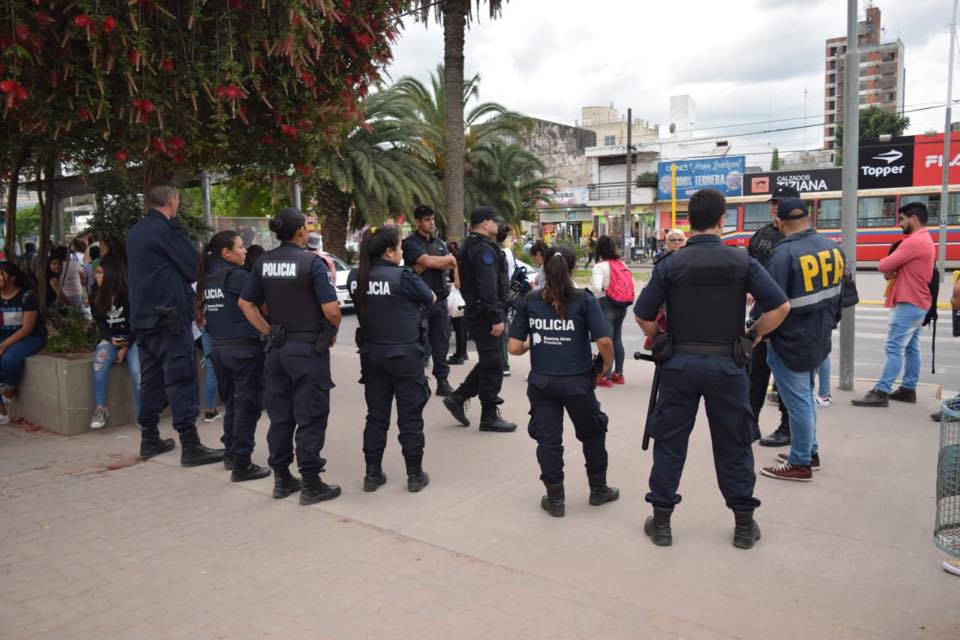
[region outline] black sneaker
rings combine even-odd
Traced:
[[[851,400],[851,402],[854,406],[867,407],[888,407],[889,404],[888,399],[889,395],[886,393],[873,388],[863,398]]]
[[[908,403],[917,403],[916,389],[907,389],[901,386],[897,390],[892,392],[888,395],[888,399],[891,400]]]
[[[470,422],[465,413],[465,409],[466,401],[461,399],[455,393],[443,398],[443,404],[457,421],[463,426],[466,427],[470,425]]]
[[[481,422],[479,426],[479,431],[499,432],[504,433],[516,431],[517,424],[506,421],[499,417],[496,418],[488,422]]]

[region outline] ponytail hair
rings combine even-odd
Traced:
[[[197,309],[202,310],[205,300],[205,286],[207,275],[215,259],[222,258],[222,250],[227,249],[233,249],[236,238],[241,237],[236,231],[227,229],[214,234],[208,243],[204,246],[198,268],[197,276],[196,301]]]
[[[369,285],[369,278],[373,260],[381,258],[388,249],[398,247],[400,243],[400,235],[396,226],[383,226],[379,227],[373,226],[363,233],[359,249],[359,258],[358,273],[356,283],[356,289],[351,293],[358,313],[366,313],[368,308],[367,299],[367,293]]]
[[[565,319],[565,307],[567,303],[573,296],[575,291],[571,276],[576,264],[576,254],[569,246],[555,245],[547,250],[543,267],[544,279],[543,299],[546,303],[551,305],[559,318]]]

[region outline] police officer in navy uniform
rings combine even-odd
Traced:
[[[771,374],[767,361],[768,341],[764,341],[755,346],[750,368],[750,400],[757,424],[754,437],[759,439],[759,445],[767,447],[777,447],[790,445],[789,415],[785,405],[778,395],[778,405],[781,416],[779,427],[769,436],[760,438],[759,431],[759,416],[765,402]],[[776,211],[779,200],[786,198],[797,198],[800,194],[791,186],[779,185],[774,188],[772,196],[768,201],[770,208],[771,221],[757,230],[751,238],[748,245],[748,253],[765,267],[774,248],[784,237],[776,223]],[[761,312],[759,306],[755,305],[751,311],[751,321],[755,321]]]
[[[195,466],[220,462],[224,455],[223,449],[210,449],[201,444],[196,427],[199,410],[199,395],[194,343],[190,328],[195,316],[194,294],[191,286],[197,275],[198,255],[191,240],[174,219],[179,206],[179,196],[173,184],[157,182],[147,189],[145,197],[149,210],[130,230],[126,242],[131,310],[131,326],[136,333],[141,365],[140,412],[138,419],[141,429],[140,457],[146,459],[174,449],[173,439],[160,439],[158,427],[160,414],[169,402],[174,430],[178,432],[182,448],[181,461],[182,466]]]
[[[504,253],[495,241],[502,220],[495,210],[489,207],[479,207],[471,213],[472,230],[462,247],[458,261],[462,295],[466,303],[464,314],[469,334],[476,344],[478,352],[478,361],[461,385],[451,394],[444,399],[444,404],[458,422],[465,427],[470,424],[465,412],[465,401],[478,395],[482,408],[479,430],[510,433],[516,429],[516,424],[502,420],[498,406],[502,402],[499,397],[503,376],[502,336],[505,331],[505,311],[510,292],[510,285]]]
[[[742,250],[722,244],[720,239],[726,206],[725,198],[716,190],[702,189],[690,197],[688,209],[692,234],[686,246],[671,253],[655,267],[633,310],[646,335],[655,337],[653,349],[660,371],[660,390],[649,429],[655,442],[647,501],[653,505],[653,517],[647,519],[644,530],[658,546],[672,545],[670,519],[674,506],[682,500],[677,491],[701,396],[705,401],[719,486],[727,504],[735,513],[734,547],[751,548],[761,535],[752,513],[761,503],[752,495],[756,479],[751,445],[754,420],[748,397],[749,382],[745,367],[749,361],[749,347],[778,326],[791,308],[785,295],[759,263]],[[745,299],[749,292],[767,313],[761,314],[746,337],[744,331]],[[665,300],[667,331],[661,336],[656,322],[657,312]]]
[[[226,404],[223,422],[224,431],[222,441],[226,449],[224,467],[231,471],[231,481],[236,482],[259,479],[270,475],[270,469],[251,463],[251,455],[255,446],[255,431],[262,410],[264,356],[260,335],[247,320],[239,307],[239,298],[251,274],[243,268],[247,252],[240,235],[232,230],[224,230],[215,234],[204,249],[197,279],[197,305],[203,312],[204,327],[213,340],[213,348],[211,358],[216,377],[219,394]]]
[[[449,272],[456,268],[457,262],[441,239],[435,236],[435,212],[427,205],[418,205],[414,211],[416,230],[402,242],[403,263],[417,272],[437,298],[430,306],[427,318],[429,329],[429,346],[433,362],[432,373],[436,380],[436,395],[446,397],[453,391],[448,381],[450,367],[447,363],[450,335],[450,320],[446,300],[450,291]]]
[[[429,483],[429,476],[422,469],[424,442],[422,413],[430,395],[422,364],[425,337],[420,329],[423,311],[436,303],[436,295],[411,268],[399,266],[402,256],[399,231],[395,226],[370,228],[363,236],[359,250],[359,268],[352,270],[348,277],[348,287],[359,319],[358,342],[367,411],[363,448],[366,465],[363,487],[366,492],[374,491],[387,481],[382,469],[382,460],[386,444],[392,403],[396,398],[399,438],[407,470],[407,487],[410,492],[419,492]]]
[[[596,343],[606,371],[613,363],[613,347],[609,326],[598,302],[589,291],[576,289],[571,275],[576,263],[576,254],[568,247],[555,246],[546,251],[543,273],[544,287],[529,292],[520,302],[510,329],[508,349],[513,356],[531,352],[531,365],[527,393],[530,403],[529,435],[537,441],[537,457],[547,494],[541,498],[541,507],[554,517],[564,517],[565,507],[562,436],[565,410],[573,423],[577,439],[581,441],[590,489],[589,504],[598,506],[618,499],[620,491],[606,484],[607,460],[605,441],[608,418],[601,410],[594,391],[595,373],[591,357],[590,341]]]
[[[330,407],[330,391],[334,386],[331,376],[329,347],[333,344],[341,318],[336,292],[324,261],[314,253],[305,250],[307,231],[303,214],[295,208],[284,208],[269,223],[282,245],[264,254],[257,262],[241,295],[240,306],[247,319],[268,341],[268,351],[265,362],[265,396],[270,425],[268,433],[269,463],[275,474],[274,498],[283,498],[301,489],[300,482],[290,474],[289,467],[294,457],[294,437],[296,441],[296,458],[303,481],[299,504],[306,505],[336,498],[341,491],[339,486],[326,484],[319,478],[326,462],[321,456]],[[269,326],[257,307],[266,304],[270,319]]]

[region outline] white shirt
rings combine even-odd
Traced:
[[[512,278],[514,273],[516,269],[516,259],[511,250],[502,248],[506,259],[508,272],[508,278]]]
[[[604,296],[606,290],[609,286],[610,280],[610,266],[608,261],[603,261],[595,264],[592,269],[591,281],[589,288],[598,299]]]

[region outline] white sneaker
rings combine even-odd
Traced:
[[[829,407],[831,404],[831,396],[816,396],[816,402],[817,406],[824,407]]]
[[[942,565],[944,570],[955,575],[960,576],[960,560],[944,560]]]
[[[0,414],[0,426],[4,425],[9,424],[11,419],[10,418],[9,414]]]
[[[109,410],[105,407],[96,407],[90,426],[91,429],[99,429],[105,426],[109,417]]]
[[[213,422],[218,419],[219,419],[224,415],[217,409],[205,411],[203,419],[205,423],[209,423]]]

